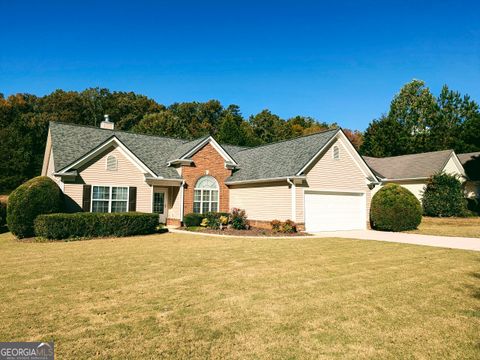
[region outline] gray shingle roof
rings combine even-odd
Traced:
[[[58,171],[74,162],[113,136],[115,136],[149,168],[158,176],[169,178],[181,178],[175,168],[167,167],[167,162],[171,159],[170,154],[189,141],[170,138],[137,134],[121,131],[103,129],[87,126],[83,126],[54,122],[50,122],[50,128],[52,139],[52,145],[54,153],[54,165],[55,171]]]
[[[444,151],[440,151],[406,155],[381,158],[363,157],[370,168],[381,178],[394,179],[425,178],[429,177],[434,174],[442,171],[454,150],[446,150]]]
[[[292,176],[298,173],[319,150],[324,147],[331,138],[336,135],[339,129],[331,130],[298,138],[260,146],[249,148],[236,152],[233,156],[239,165],[239,169],[231,176],[227,180],[227,182],[264,179]]]
[[[470,180],[479,181],[480,179],[480,152],[472,152],[470,153],[458,154],[458,157],[463,166],[467,175]]]

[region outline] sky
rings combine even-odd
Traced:
[[[392,98],[404,84],[414,79],[423,79],[435,95],[444,84],[480,102],[480,2],[456,1],[281,1],[143,1],[48,1],[22,1],[0,0],[0,93],[8,95],[20,92],[44,95],[57,89],[80,90],[91,87],[108,88],[113,91],[132,91],[143,94],[165,105],[176,102],[218,99],[225,105],[238,104],[245,118],[266,108],[284,118],[300,115],[311,116],[320,121],[335,122],[346,128],[364,130],[370,121],[387,112]]]

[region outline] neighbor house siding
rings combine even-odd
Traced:
[[[82,205],[82,192],[83,184],[96,185],[113,185],[135,187],[137,188],[137,198],[136,211],[143,212],[152,212],[152,189],[145,181],[144,173],[130,161],[119,148],[113,148],[97,157],[79,169],[79,176],[75,183],[66,183],[64,193],[69,196],[81,207]],[[117,171],[106,171],[106,156],[113,155],[117,156],[118,166]]]
[[[311,166],[306,173],[306,181],[301,185],[297,185],[296,190],[296,222],[300,223],[304,223],[304,190],[309,189],[316,190],[330,190],[366,192],[367,214],[369,213],[371,195],[367,183],[366,176],[354,159],[348,144],[345,144],[343,139],[339,138],[327,147],[318,161]],[[333,157],[333,147],[338,145],[340,158],[336,160]]]
[[[421,201],[423,196],[423,192],[426,186],[426,180],[421,180],[417,181],[400,181],[392,182],[399,185],[407,189]],[[384,185],[380,186],[376,186],[372,191],[372,196],[374,196],[383,186]]]
[[[276,219],[284,221],[292,218],[291,214],[291,190],[286,182],[276,183],[263,183],[247,185],[234,185],[230,186],[230,204],[232,208],[234,207],[246,210],[247,215],[250,220],[269,221]]]

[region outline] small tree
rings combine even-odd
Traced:
[[[468,214],[466,198],[464,196],[463,186],[458,177],[444,173],[434,175],[430,178],[424,191],[422,200],[423,206],[423,211],[425,216],[440,217],[465,216]]]

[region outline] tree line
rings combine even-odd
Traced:
[[[131,92],[112,92],[108,89],[92,88],[80,92],[59,90],[41,97],[29,94],[17,94],[6,97],[0,94],[0,194],[13,189],[26,180],[38,175],[41,171],[49,121],[96,126],[103,120],[104,114],[108,114],[118,130],[188,139],[193,139],[209,134],[214,136],[220,143],[244,146],[255,146],[323,131],[337,126],[337,124],[322,122],[307,116],[300,116],[284,119],[266,109],[245,119],[238,105],[224,106],[218,101],[176,103],[165,106],[145,96]],[[389,112],[372,121],[364,134],[356,130],[343,129],[355,147],[364,155],[382,157],[437,150],[452,149],[458,152],[480,151],[480,114],[478,104],[467,95],[463,95],[444,86],[438,97],[434,96],[422,81],[414,80],[404,86],[392,100]]]

